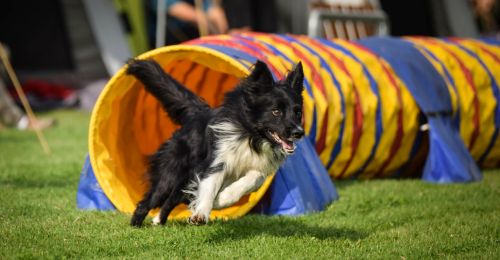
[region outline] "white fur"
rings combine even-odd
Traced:
[[[265,182],[266,176],[261,172],[252,170],[236,181],[230,184],[221,190],[216,198],[214,202],[214,208],[219,209],[227,207],[237,202],[244,195],[251,192],[256,190]]]
[[[160,213],[159,213],[153,218],[152,223],[154,225],[159,225],[160,223]]]
[[[213,207],[213,202],[216,197],[218,192],[221,187],[224,180],[223,172],[217,172],[210,175],[202,180],[199,184],[197,192],[197,197],[195,198],[190,206],[193,216],[202,215],[205,220],[208,220],[209,215]]]
[[[225,166],[225,174],[230,178],[239,179],[242,175],[251,170],[256,170],[268,175],[272,174],[279,166],[284,158],[282,152],[276,154],[269,142],[264,142],[261,148],[262,152],[258,154],[251,149],[250,144],[250,140],[247,138],[241,138],[243,130],[240,129],[230,122],[224,122],[218,124],[209,126],[214,132],[218,139],[216,146],[214,166],[223,163]],[[278,157],[282,157],[281,160],[277,160]]]
[[[263,143],[259,155],[251,149],[249,138],[241,138],[243,131],[233,124],[229,122],[220,123],[208,126],[213,130],[217,140],[214,160],[211,166],[224,165],[223,169],[218,172],[209,174],[206,178],[191,185],[185,192],[195,196],[189,207],[193,211],[193,216],[202,214],[208,221],[208,217],[213,207],[220,208],[226,207],[236,202],[244,195],[259,188],[267,177],[276,171],[285,158],[284,154],[273,149],[270,143],[266,142]]]

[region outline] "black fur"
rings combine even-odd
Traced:
[[[283,140],[289,143],[302,137],[304,133],[301,127],[303,78],[302,66],[300,62],[284,81],[275,82],[265,63],[259,61],[255,64],[251,75],[241,81],[239,85],[225,95],[224,103],[219,107],[212,109],[200,98],[163,71],[161,67],[153,60],[131,60],[128,65],[127,73],[135,77],[144,84],[147,91],[153,95],[160,101],[172,120],[182,126],[168,141],[163,144],[155,154],[151,156],[148,172],[150,187],[143,199],[139,202],[131,220],[131,225],[140,226],[151,209],[161,207],[160,220],[161,225],[165,223],[170,212],[178,203],[190,203],[191,198],[183,192],[189,183],[197,179],[203,179],[224,167],[224,165],[212,165],[217,137],[208,126],[220,122],[230,122],[242,129],[241,138],[248,138],[253,152],[260,153],[263,142],[270,142],[277,155],[285,154],[275,160],[283,159],[286,155],[282,150],[284,146],[275,139],[271,133],[275,133]]]

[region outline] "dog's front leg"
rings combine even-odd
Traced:
[[[196,198],[191,202],[190,207],[192,211],[192,215],[189,219],[189,223],[196,225],[206,224],[208,221],[210,213],[213,207],[214,200],[222,185],[224,177],[224,172],[216,172],[212,173],[205,178],[201,180],[198,187],[197,194]]]
[[[218,195],[214,202],[214,208],[219,209],[227,207],[237,202],[244,195],[251,192],[256,190],[264,183],[265,179],[265,175],[259,171],[251,170],[241,178],[225,187]]]

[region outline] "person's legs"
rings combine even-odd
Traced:
[[[4,128],[2,127],[16,128],[20,130],[24,130],[43,129],[54,125],[55,120],[50,118],[40,119],[31,121],[28,117],[15,103],[9,94],[7,90],[6,85],[4,79],[7,78],[7,74],[5,70],[4,64],[0,60],[0,129]],[[6,51],[8,57],[8,51],[0,42],[0,48],[5,48],[4,51]]]
[[[51,118],[42,118],[34,120],[33,122],[29,120],[28,116],[16,105],[10,96],[6,89],[4,82],[0,78],[0,130],[2,127],[15,128],[21,130],[44,129],[52,126],[57,122]]]
[[[228,23],[230,29],[237,29],[248,28],[249,30],[253,30],[252,7],[252,2],[248,0],[232,0],[230,1],[222,1],[222,7],[224,8]]]
[[[275,33],[277,32],[277,27],[278,25],[277,20],[278,15],[276,7],[276,4],[274,0],[252,0],[253,8],[253,29],[258,32]]]
[[[6,89],[6,87],[2,79],[0,79],[0,123],[7,127],[17,127],[22,128],[22,121],[24,113],[16,106]],[[26,120],[25,125],[28,126],[28,120]]]

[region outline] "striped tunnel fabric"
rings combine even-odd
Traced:
[[[399,176],[401,167],[406,166],[419,147],[419,132],[421,108],[408,88],[388,62],[362,43],[339,40],[314,39],[303,36],[262,34],[253,33],[240,35],[210,37],[196,40],[188,43],[207,47],[229,55],[248,67],[258,58],[267,63],[277,79],[282,78],[299,59],[304,65],[306,76],[304,96],[306,100],[304,124],[309,138],[314,143],[321,160],[334,178],[367,178]],[[495,166],[498,162],[499,146],[497,142],[499,122],[496,101],[499,92],[496,77],[500,77],[498,71],[491,71],[499,64],[498,46],[475,40],[420,38],[413,37],[397,40],[410,42],[417,51],[434,66],[434,70],[440,74],[447,87],[455,122],[459,124],[460,132],[464,142],[476,161],[485,166]],[[480,92],[475,89],[476,84],[486,90]]]
[[[277,79],[283,78],[296,62],[302,61],[306,77],[304,96],[305,100],[304,123],[309,139],[314,143],[321,160],[331,175],[337,178],[362,177],[367,178],[389,176],[408,161],[418,129],[418,107],[408,91],[389,66],[367,49],[355,43],[344,41],[327,41],[300,36],[256,34],[208,37],[189,42],[189,44],[207,47],[228,55],[248,67],[258,59],[266,62]]]
[[[138,58],[152,58],[159,62],[167,72],[205,99],[212,107],[220,104],[225,92],[233,88],[258,59],[267,64],[276,79],[283,79],[298,61],[302,62],[305,75],[304,105],[303,120],[308,142],[328,174],[334,179],[416,176],[423,173],[424,180],[440,182],[471,181],[481,178],[476,163],[483,167],[498,167],[500,162],[500,89],[500,45],[497,41],[450,38],[442,39],[418,37],[392,38],[372,38],[355,42],[309,38],[305,36],[255,33],[209,36],[178,45],[161,48],[143,54]],[[90,162],[99,184],[116,207],[124,212],[130,212],[146,188],[143,178],[147,155],[155,151],[159,145],[177,129],[154,98],[147,94],[135,79],[126,76],[123,69],[109,81],[92,114],[89,137]],[[221,212],[220,216],[244,214],[259,202],[273,182],[271,177],[261,190],[252,194],[230,211]],[[429,131],[420,130],[428,125]],[[186,208],[180,208],[177,212],[184,212]]]
[[[427,38],[406,38],[432,62],[436,69],[448,83],[450,95],[454,98],[454,108],[456,119],[460,129],[460,134],[466,146],[475,160],[481,165],[489,167],[498,166],[500,151],[498,136],[498,129],[500,125],[500,95],[499,91],[500,75],[500,48],[476,40],[454,39],[443,40]]]

